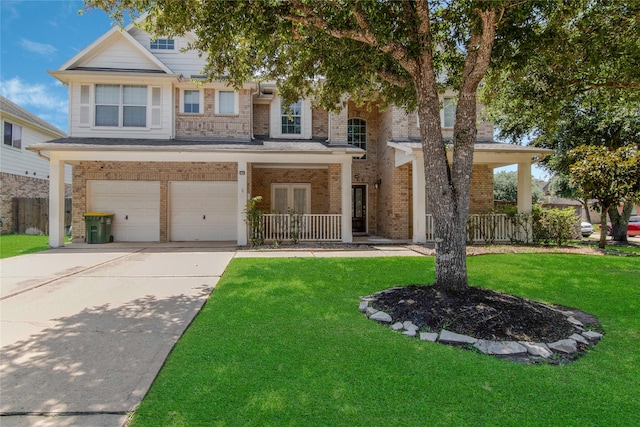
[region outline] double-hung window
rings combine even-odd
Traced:
[[[184,90],[184,113],[200,113],[200,90]]]
[[[147,86],[139,85],[111,85],[99,84],[95,86],[95,126],[116,127],[146,127],[147,123]]]
[[[282,134],[301,134],[302,132],[301,126],[302,110],[302,104],[300,100],[295,103],[290,105],[288,111],[283,107],[281,110],[281,130]]]
[[[363,149],[366,153],[367,148],[367,139],[366,120],[356,118],[348,120],[348,143],[354,146]],[[360,159],[366,159],[366,154]]]
[[[235,107],[236,102],[235,101],[235,92],[231,91],[218,91],[217,96],[218,94],[217,101],[217,114],[236,114]]]
[[[443,127],[448,128],[453,128],[455,122],[456,106],[454,98],[444,98],[443,107],[443,119],[442,123]]]
[[[22,140],[22,127],[19,125],[4,121],[4,136],[3,141],[5,145],[20,149]]]

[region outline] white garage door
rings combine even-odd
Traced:
[[[148,242],[156,242],[160,240],[160,222],[159,218],[160,204],[160,183],[156,181],[120,181],[90,180],[87,184],[87,201],[88,211],[97,212],[108,212],[115,213],[111,231],[115,241],[131,242],[135,241]]]
[[[169,183],[170,213],[170,241],[237,241],[237,223],[238,219],[237,206],[237,182],[221,181],[212,182],[190,181],[174,181]]]

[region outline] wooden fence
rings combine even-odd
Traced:
[[[49,231],[49,198],[12,198],[13,229],[11,233],[18,234],[43,234],[48,235]],[[72,215],[71,216],[72,206],[72,200],[66,197],[64,208],[65,214],[64,223],[66,232],[71,225]]]

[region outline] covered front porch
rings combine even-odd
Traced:
[[[491,142],[478,142],[475,146],[473,162],[474,167],[481,166],[487,168],[491,171],[497,168],[517,164],[518,185],[517,190],[517,208],[519,213],[530,213],[532,209],[532,176],[531,169],[533,164],[539,162],[552,153],[549,149]],[[429,202],[426,198],[425,191],[415,191],[426,187],[426,181],[421,141],[407,140],[405,141],[390,141],[386,144],[393,148],[395,153],[395,168],[410,163],[412,171],[412,223],[412,242],[417,243],[433,242],[435,238],[435,228],[432,215],[428,212]],[[487,212],[476,212],[472,210],[469,216],[469,242],[478,242],[491,240],[497,242],[506,242],[511,240],[512,236],[520,230],[514,230],[514,226],[506,215]],[[491,207],[493,204],[493,193],[491,188]],[[449,160],[451,161],[452,152],[448,150]]]
[[[150,228],[152,238],[114,239],[124,241],[170,242],[183,240],[176,231],[178,219],[190,226],[202,227],[203,232],[195,235],[195,240],[228,240],[231,235],[241,247],[248,244],[249,238],[245,215],[248,199],[253,196],[256,181],[251,178],[259,167],[289,168],[293,165],[300,169],[321,167],[331,171],[332,183],[332,211],[303,218],[300,236],[310,240],[334,240],[346,243],[352,242],[351,223],[351,167],[353,158],[362,155],[362,150],[344,145],[332,145],[319,142],[282,142],[270,141],[242,142],[150,140],[110,140],[87,138],[68,138],[32,146],[33,150],[44,157],[46,152],[50,163],[50,179],[49,246],[54,247],[64,246],[64,188],[63,173],[66,163],[80,167],[74,177],[74,214],[76,228],[83,229],[83,213],[97,208],[91,204],[91,184],[97,181],[104,187],[105,210],[117,203],[122,212],[115,215],[129,223],[142,216],[141,222]],[[133,197],[118,199],[107,194],[111,183],[117,183],[120,190],[138,182],[146,182],[156,195],[147,202],[147,207],[153,208],[140,215],[132,215],[130,207],[139,202]],[[203,188],[199,183],[217,183],[225,192],[224,196],[204,204],[198,202],[198,194],[188,198],[190,209],[182,209],[184,202],[175,195],[184,189]],[[216,225],[218,230],[222,227],[214,213],[220,210],[224,200],[224,233],[209,238],[203,227]],[[284,218],[274,218],[272,222],[284,227]],[[312,215],[313,211],[307,210],[303,215]],[[269,230],[277,231],[277,227],[270,225]],[[204,213],[200,209],[214,210]],[[214,185],[211,191],[218,191]]]

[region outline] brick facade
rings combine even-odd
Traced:
[[[270,135],[270,104],[253,104],[253,134],[259,136],[266,136]]]
[[[291,183],[310,184],[311,188],[310,190],[311,214],[317,214],[340,213],[338,212],[331,212],[331,194],[329,182],[329,168],[312,168],[308,169],[300,168],[265,168],[252,166],[251,183],[251,197],[262,196],[262,201],[257,207],[268,212],[272,212],[271,184],[278,183]],[[340,175],[338,172],[338,179]]]
[[[0,218],[2,221],[1,234],[10,233],[14,231],[13,216],[13,198],[49,198],[49,181],[45,180],[1,172],[0,177]],[[71,184],[65,184],[65,198],[71,197]]]
[[[186,114],[180,112],[180,99],[181,93],[180,89],[176,88],[175,102],[176,124],[176,137],[201,137],[234,138],[249,139],[250,135],[251,111],[251,105],[252,101],[250,91],[246,89],[237,92],[238,100],[238,114],[234,115],[220,114],[215,114],[215,89],[200,89],[204,91],[204,105],[200,114]]]
[[[160,181],[160,241],[165,243],[168,239],[168,181],[237,181],[237,163],[212,163],[196,162],[192,163],[170,162],[93,162],[82,162],[73,169],[73,196],[72,219],[73,231],[72,242],[83,242],[85,238],[84,214],[87,210],[87,180],[93,180]]]

